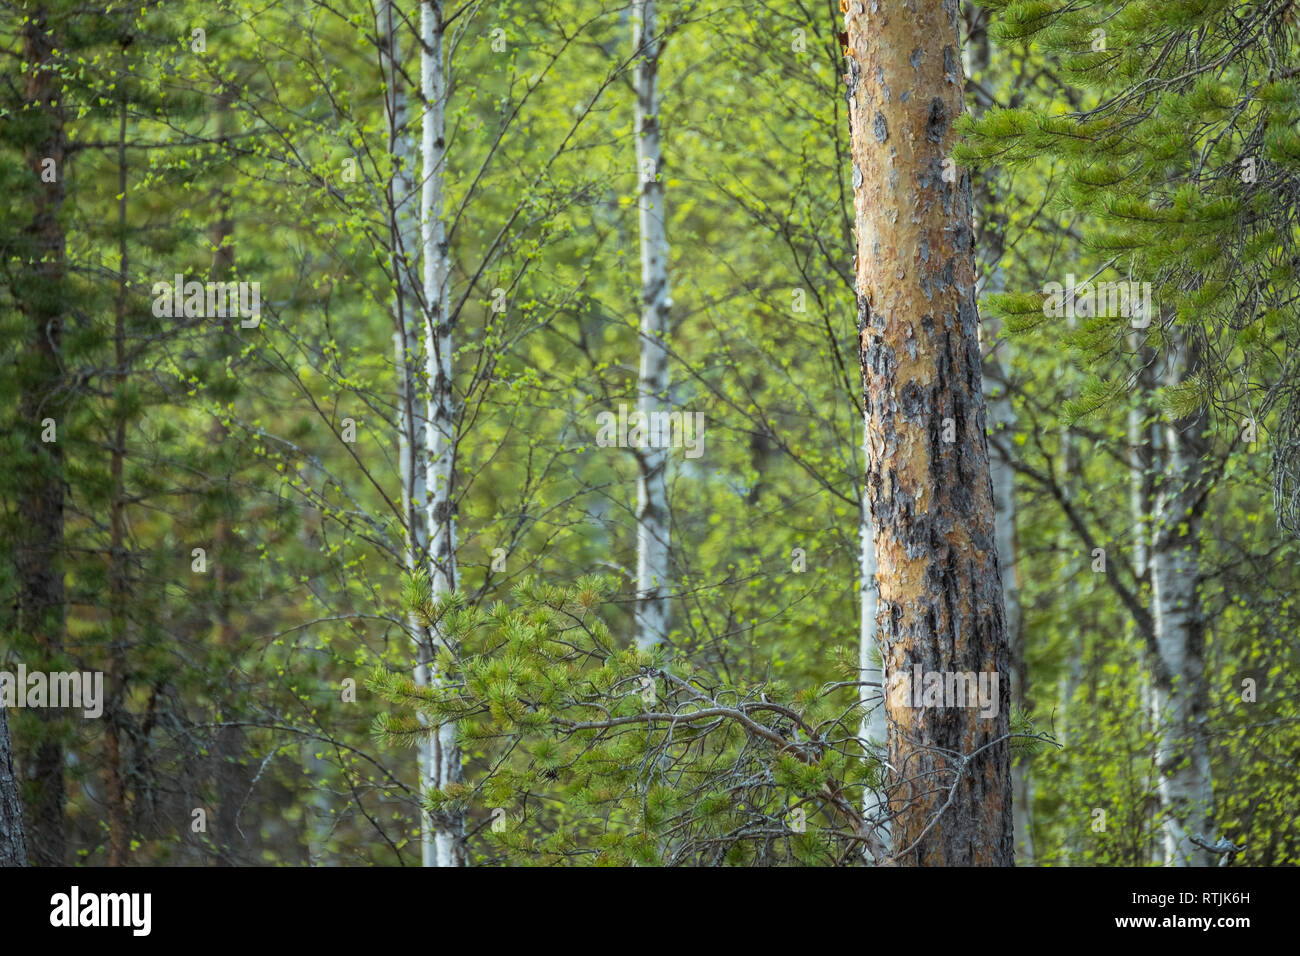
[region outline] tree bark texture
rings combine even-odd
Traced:
[[[964,99],[956,2],[932,0],[893,4],[845,2],[857,261],[858,322],[865,397],[869,495],[879,582],[879,638],[884,653],[890,755],[893,859],[901,865],[1009,865],[1013,858],[1009,725],[1010,681],[981,377],[969,174],[947,165]],[[918,668],[923,673],[997,675],[996,716],[969,706],[914,706],[907,685]]]

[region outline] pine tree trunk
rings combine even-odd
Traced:
[[[665,198],[657,92],[658,43],[654,0],[634,0],[633,12],[636,46],[640,53],[635,72],[637,155],[642,292],[642,311],[640,327],[640,363],[638,408],[648,423],[650,414],[665,409],[669,385],[667,341],[671,303],[667,260],[668,252],[665,224]],[[667,452],[662,446],[638,449],[637,564],[636,644],[643,649],[665,641],[669,627],[670,559],[666,474]]]
[[[108,818],[108,866],[126,866],[129,843],[129,830],[126,788],[123,780],[121,744],[125,686],[127,682],[126,645],[128,634],[127,613],[129,590],[127,562],[126,499],[123,473],[127,439],[126,412],[115,402],[110,467],[112,490],[109,510],[110,544],[109,603],[111,644],[107,679],[108,691],[105,709],[104,781]],[[119,285],[114,314],[114,361],[118,388],[126,383],[129,361],[126,351],[126,330],[129,251],[127,241],[127,173],[126,140],[128,105],[124,97],[119,112],[118,172]]]
[[[1009,670],[982,392],[969,176],[964,172],[945,182],[945,166],[955,139],[953,125],[964,105],[956,4],[919,0],[910,9],[851,1],[846,18],[849,51],[847,59],[856,218],[858,315],[866,410],[868,481],[880,597],[878,624],[885,665],[891,766],[899,784],[890,804],[896,812],[892,833],[894,859],[902,865],[1011,865],[1013,853],[1009,728]],[[989,691],[997,680],[989,717],[970,706],[917,707],[907,685],[917,669],[945,680],[959,671],[984,676]]]
[[[63,438],[68,424],[63,412],[61,364],[66,243],[59,219],[64,197],[66,139],[58,70],[50,66],[59,35],[46,9],[32,10],[23,29],[24,97],[37,128],[24,157],[26,168],[36,174],[46,159],[54,160],[55,182],[37,181],[31,200],[32,216],[22,233],[28,259],[15,281],[15,297],[27,321],[29,332],[19,408],[27,459],[36,465],[21,470],[17,505],[22,531],[15,545],[19,627],[40,649],[39,669],[62,650],[66,611],[62,551],[64,544]],[[25,774],[37,784],[36,802],[28,822],[34,863],[54,867],[66,863],[64,753],[58,740],[43,739],[26,762]],[[41,441],[42,420],[54,418],[58,432],[55,442]],[[62,718],[58,710],[40,709],[40,719],[52,722]]]
[[[0,867],[27,866],[27,858],[23,827],[22,809],[17,776],[14,769],[13,755],[10,739],[6,707],[0,707]]]
[[[1156,518],[1152,536],[1151,569],[1157,653],[1152,692],[1158,739],[1156,761],[1162,818],[1163,863],[1168,866],[1205,866],[1211,863],[1210,854],[1190,839],[1199,834],[1213,841],[1213,796],[1206,728],[1204,658],[1205,623],[1200,604],[1200,527],[1208,492],[1203,462],[1208,450],[1204,412],[1169,424],[1166,431],[1167,465],[1156,495]],[[1187,340],[1170,341],[1164,384],[1174,386],[1185,380],[1192,363]]]
[[[423,99],[421,236],[425,311],[425,373],[429,388],[426,429],[426,511],[432,591],[435,600],[457,589],[454,481],[456,422],[452,378],[452,330],[448,296],[449,252],[443,215],[446,166],[445,115],[447,88],[443,59],[443,17],[441,0],[423,0],[421,7],[421,86]],[[456,724],[447,723],[436,729],[428,787],[441,788],[463,779]],[[435,841],[437,866],[458,866],[466,864],[464,815],[446,814],[436,822]],[[440,624],[434,626],[434,650],[447,644]],[[430,672],[428,680],[438,681],[438,674]]]

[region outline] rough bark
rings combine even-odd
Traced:
[[[59,43],[47,9],[34,9],[23,28],[24,98],[39,128],[25,154],[26,167],[35,175],[44,159],[53,159],[58,178],[50,183],[37,181],[32,196],[32,215],[22,234],[28,259],[17,278],[15,296],[27,320],[29,332],[19,410],[29,467],[22,470],[17,506],[23,520],[15,549],[20,630],[39,648],[41,666],[62,650],[66,611],[64,577],[61,565],[64,539],[64,484],[62,443],[41,441],[41,420],[53,417],[61,434],[66,425],[58,404],[62,390],[61,362],[66,244],[59,218],[64,199],[66,137],[57,70],[51,68],[52,53]],[[28,823],[34,863],[63,866],[66,857],[64,760],[63,747],[50,732],[25,762],[24,773],[35,785],[35,801]],[[37,714],[44,721],[56,721],[62,716],[56,710],[42,709]]]
[[[1028,710],[1023,619],[1018,583],[1017,526],[1012,437],[1017,420],[1006,367],[1012,348],[1010,341],[1000,339],[1001,325],[996,314],[981,317],[981,342],[984,359],[983,384],[992,438],[990,446],[996,541],[1004,598],[1006,636],[1009,654],[1012,710]],[[976,237],[980,271],[978,291],[995,295],[1005,291],[1005,274],[1000,264],[1004,249],[1004,222],[998,217],[991,185],[1000,176],[997,166],[983,171],[975,190]],[[1012,764],[1013,820],[1016,859],[1019,865],[1033,865],[1032,807],[1033,793],[1028,754],[1023,754]],[[968,26],[967,60],[969,77],[984,81],[991,62],[992,47],[988,29],[990,12],[972,4],[965,7]],[[979,116],[994,104],[984,86],[972,86],[972,112]]]
[[[452,593],[457,586],[454,470],[456,423],[452,378],[453,333],[448,299],[449,251],[443,216],[446,163],[445,122],[447,86],[443,60],[443,15],[441,1],[425,0],[421,4],[421,89],[423,98],[421,232],[425,318],[425,374],[429,389],[426,425],[426,521],[428,530],[430,579],[435,600]],[[441,724],[434,735],[427,787],[439,789],[462,780],[461,752],[454,723]],[[434,847],[437,866],[459,866],[467,864],[464,816],[448,812],[435,821]],[[434,652],[448,642],[440,624],[435,624],[431,637]],[[435,682],[439,676],[431,671],[427,680]]]
[[[15,772],[6,709],[0,706],[0,867],[26,866],[28,861],[24,836],[22,809],[17,776]]]
[[[903,865],[1009,865],[1013,858],[1009,725],[1010,686],[981,380],[970,182],[964,171],[947,183],[943,173],[955,139],[953,124],[965,106],[956,3],[933,0],[891,7],[855,1],[846,4],[847,60],[856,219],[858,316],[866,414],[869,495],[880,593],[878,624],[885,665],[894,810],[893,857]],[[972,672],[998,676],[997,716],[983,717],[972,707],[916,707],[895,689],[917,668],[934,673]]]
[[[642,289],[638,407],[648,422],[651,413],[666,409],[669,385],[668,358],[666,347],[671,305],[667,259],[668,253],[665,223],[665,197],[657,91],[658,45],[655,0],[634,0],[633,13],[636,47],[640,52],[633,78],[636,96],[635,118]],[[636,643],[642,649],[664,642],[669,630],[670,559],[666,473],[667,449],[649,447],[638,450]]]
[[[1150,558],[1156,638],[1156,660],[1153,668],[1152,699],[1158,739],[1156,761],[1162,820],[1162,854],[1166,866],[1205,866],[1211,863],[1211,854],[1191,841],[1194,835],[1213,840],[1213,799],[1205,710],[1207,695],[1204,671],[1205,620],[1200,601],[1200,528],[1208,490],[1204,461],[1209,449],[1205,436],[1206,418],[1203,412],[1169,423],[1166,431],[1167,465],[1158,487]],[[1194,363],[1189,342],[1181,336],[1174,336],[1163,373],[1167,387],[1183,382]]]

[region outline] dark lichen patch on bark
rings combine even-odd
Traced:
[[[936,97],[931,100],[926,125],[926,138],[929,142],[942,143],[947,130],[948,123],[947,118],[947,111],[942,99]]]

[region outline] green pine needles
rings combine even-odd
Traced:
[[[1225,413],[1270,406],[1291,396],[1284,375],[1296,362],[1296,201],[1300,193],[1300,77],[1292,62],[1297,37],[1295,13],[1284,3],[1154,2],[1063,4],[1037,1],[997,4],[993,32],[1001,42],[1041,58],[1049,79],[1030,94],[1016,93],[1013,103],[1032,95],[1036,105],[997,109],[964,121],[967,140],[954,157],[962,164],[1042,176],[1049,184],[1049,206],[1068,228],[1076,229],[1093,261],[1060,263],[1060,272],[1087,275],[1103,265],[1098,279],[1147,280],[1157,286],[1158,313],[1144,333],[1153,347],[1176,333],[1192,335],[1202,353],[1202,368],[1216,373],[1198,378],[1199,403]],[[1127,332],[1144,326],[1127,314],[1080,321],[1082,336],[1057,324],[1045,330],[1069,341],[1088,363],[1126,350]],[[987,301],[1015,334],[1045,329],[1049,321],[1034,313],[1033,290],[1010,290]],[[1112,378],[1130,378],[1132,366],[1123,362],[1112,370]]]
[[[858,741],[857,662],[847,650],[836,656],[841,679],[800,694],[778,679],[739,686],[667,655],[618,647],[599,611],[615,593],[612,581],[592,577],[565,589],[531,581],[514,588],[511,604],[468,609],[460,595],[434,602],[425,579],[417,574],[405,583],[407,608],[422,626],[438,628],[447,646],[438,660],[442,680],[436,687],[418,687],[409,676],[380,668],[370,678],[370,687],[395,707],[376,721],[375,732],[388,745],[410,744],[442,722],[455,721],[472,767],[465,783],[425,795],[425,810],[433,815],[457,809],[469,815],[471,842],[486,862],[640,864],[826,865],[857,860],[870,838],[860,821],[864,789],[879,770]]]

